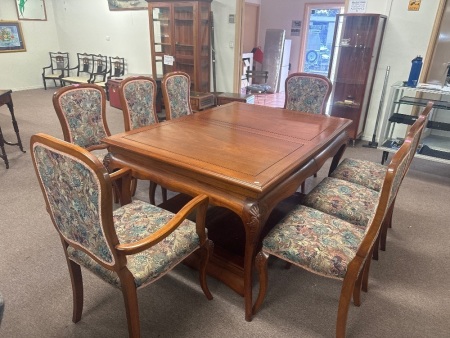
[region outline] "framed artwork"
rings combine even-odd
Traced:
[[[143,0],[108,0],[109,9],[112,11],[119,10],[144,10],[148,9],[148,5],[147,1]]]
[[[45,4],[45,0],[16,0],[16,8],[19,21],[20,20],[28,20],[45,21],[47,20],[46,13]]]
[[[26,51],[25,43],[24,41],[20,24],[18,21],[0,21],[0,53],[7,52],[21,52]]]

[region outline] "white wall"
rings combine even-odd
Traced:
[[[151,64],[148,10],[122,11],[110,11],[106,0],[46,0],[47,21],[21,21],[27,51],[20,53],[0,53],[0,59],[3,65],[9,65],[2,68],[0,75],[0,87],[20,90],[43,87],[41,76],[42,67],[49,65],[48,51],[69,51],[72,66],[76,66],[76,52],[84,52],[125,57],[128,68],[127,73],[136,73],[151,74]],[[234,50],[229,43],[235,40],[235,24],[228,24],[228,15],[236,13],[236,5],[234,1],[226,0],[214,0],[212,4],[212,10],[215,14],[217,91],[232,91],[233,85]],[[0,20],[17,20],[17,14],[13,1],[0,0]]]
[[[390,73],[384,102],[381,112],[379,129],[385,117],[386,107],[389,96],[391,85],[399,81],[407,81],[411,66],[411,60],[418,55],[425,56],[427,51],[434,23],[434,19],[436,15],[439,4],[439,0],[431,1],[422,1],[421,6],[419,11],[408,11],[408,0],[368,0],[367,12],[385,14],[388,18],[378,65],[366,124],[363,139],[367,140],[371,140],[374,130],[377,114],[379,109],[382,90],[387,66],[390,66]],[[378,128],[377,133],[377,139],[381,136]]]
[[[42,67],[49,65],[49,51],[58,51],[59,47],[58,36],[57,37],[58,30],[53,19],[53,1],[47,0],[46,3],[47,21],[32,21],[20,20],[23,35],[26,47],[26,52],[16,52],[0,53],[0,64],[2,65],[0,73],[0,88],[7,89],[20,90],[43,87],[42,79],[41,75],[42,71]],[[0,0],[0,20],[11,21],[17,21],[18,19],[14,1]]]

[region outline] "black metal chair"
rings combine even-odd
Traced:
[[[64,77],[69,75],[69,67],[70,69],[69,60],[69,53],[65,52],[57,52],[49,52],[50,60],[50,65],[46,67],[43,67],[42,72],[42,77],[45,91],[47,88],[46,80],[53,80],[56,88],[57,85],[57,79],[62,87],[61,79]]]
[[[267,84],[268,76],[268,71],[247,70],[246,73],[247,86],[246,87],[246,94],[253,94],[257,95],[260,94],[264,95],[264,104],[265,102],[265,94],[271,90],[271,86]]]

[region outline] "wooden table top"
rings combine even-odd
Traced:
[[[160,123],[155,125],[108,137],[103,141],[112,146],[113,153],[128,156],[133,152],[133,160],[146,159],[145,164],[150,166],[149,159],[167,164],[192,177],[200,176],[215,181],[214,184],[239,186],[247,191],[247,195],[255,197],[278,182],[291,172],[309,160],[330,142],[350,124],[350,120],[243,103],[234,101],[233,103],[188,116]]]

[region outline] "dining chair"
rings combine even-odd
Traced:
[[[284,108],[286,109],[324,115],[326,112],[326,107],[332,88],[332,82],[325,76],[317,74],[299,72],[297,73],[293,73],[288,76],[285,81],[285,101]]]
[[[105,91],[100,87],[95,84],[89,84],[76,84],[61,88],[54,93],[53,98],[53,105],[61,125],[63,133],[64,140],[84,148],[90,151],[94,151],[102,162],[106,154],[107,145],[102,142],[102,139],[111,135],[106,120],[106,98]]]
[[[170,271],[192,253],[198,251],[201,256],[200,277],[200,285],[208,300],[213,298],[207,286],[206,268],[212,248],[212,243],[207,237],[205,229],[205,217],[208,204],[208,197],[204,195],[196,196],[176,214],[139,200],[131,201],[130,194],[124,196],[122,206],[113,211],[112,200],[112,180],[117,180],[129,188],[131,173],[129,169],[124,168],[109,174],[99,160],[85,149],[45,134],[36,134],[31,137],[30,144],[33,163],[49,215],[60,237],[72,284],[73,304],[72,322],[77,323],[81,319],[83,307],[83,286],[81,266],[104,281],[122,291],[128,325],[129,337],[140,337],[140,324],[137,291],[151,284]],[[187,216],[193,212],[197,212],[195,222],[188,220]]]
[[[68,84],[87,83],[90,81],[92,72],[94,71],[94,60],[92,54],[86,53],[77,53],[77,64],[75,67],[69,68],[65,76],[61,78],[62,85],[64,86]],[[72,72],[77,72],[74,75],[70,74]]]
[[[162,90],[166,116],[166,120],[167,120],[193,114],[190,102],[190,91],[191,83],[190,76],[186,73],[177,71],[165,74],[162,80]]]
[[[330,175],[331,177],[343,180],[363,186],[376,191],[380,191],[387,171],[387,166],[374,162],[366,160],[351,158],[345,158]],[[428,102],[428,103],[411,128],[409,132],[411,133],[415,133],[414,142],[410,150],[411,154],[409,160],[409,165],[411,164],[418,147],[422,133],[429,115],[433,106],[433,102]],[[383,227],[383,230],[380,237],[380,249],[384,251],[386,247],[387,228],[392,227],[392,218],[394,206],[393,202],[389,211],[389,215],[386,219],[386,223]]]
[[[246,79],[247,83],[246,90],[246,94],[262,95],[263,101],[263,105],[265,105],[266,93],[273,89],[271,87],[267,82],[269,76],[269,72],[264,70],[246,70]]]
[[[128,77],[121,81],[119,87],[119,93],[124,119],[124,123],[125,131],[127,131],[158,123],[158,117],[156,113],[156,98],[157,86],[156,82],[153,78],[146,76],[131,76],[133,77]],[[156,185],[157,184],[150,180],[149,195],[150,203],[155,204]],[[167,201],[167,189],[162,187],[162,192],[163,202]],[[133,195],[136,188],[136,181],[134,178],[132,189]]]
[[[257,255],[255,262],[259,275],[260,287],[258,296],[253,307],[253,313],[257,312],[261,306],[267,292],[268,280],[268,273],[267,260],[270,255],[274,256],[306,270],[328,278],[342,280],[336,323],[336,337],[341,338],[345,337],[346,325],[350,302],[353,294],[354,305],[361,306],[360,290],[367,291],[369,270],[374,244],[389,208],[398,191],[402,177],[408,163],[412,138],[408,138],[401,149],[395,154],[388,168],[380,193],[375,192],[378,196],[378,203],[374,204],[374,208],[365,225],[360,222],[354,223],[340,218],[335,215],[310,207],[305,204],[299,205],[289,212],[264,238],[261,251]],[[322,189],[329,199],[338,204],[342,190]],[[354,196],[355,202],[362,197]],[[327,180],[325,180],[323,186],[327,186]],[[347,184],[351,183],[336,179]]]
[[[315,74],[300,72],[289,74],[285,81],[285,99],[284,108],[291,110],[325,115],[327,103],[332,90],[332,83],[326,76]],[[305,182],[303,182],[301,186],[301,192],[305,193]],[[317,177],[316,173],[313,177]]]
[[[47,88],[46,80],[52,80],[56,88],[57,85],[57,79],[61,87],[62,85],[61,79],[67,75],[68,76],[70,66],[69,61],[69,52],[49,52],[50,60],[50,65],[46,67],[43,67],[42,72],[42,77],[45,91]]]

